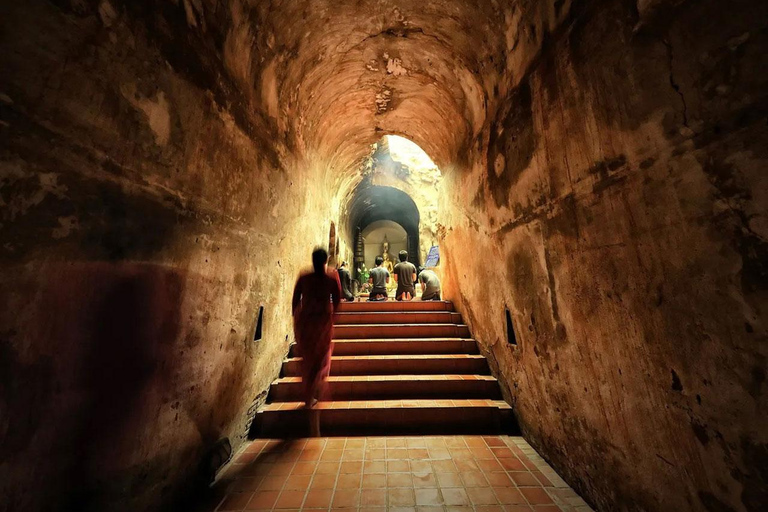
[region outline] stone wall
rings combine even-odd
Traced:
[[[629,1],[579,2],[494,115],[467,169],[446,176],[442,204],[447,296],[455,300],[504,383],[527,439],[599,510],[695,511],[758,511],[768,503],[768,395],[766,388],[768,266],[768,173],[768,77],[763,66],[768,45],[768,6],[763,2],[704,1],[645,6],[643,20]],[[504,307],[511,309],[518,346],[507,344]]]
[[[255,88],[246,89],[238,82],[241,63],[226,53],[244,54],[251,42],[237,28],[237,13],[208,2],[204,13],[197,2],[51,2],[3,2],[0,15],[0,291],[0,510],[162,510],[189,494],[186,484],[205,484],[195,477],[208,449],[225,436],[238,448],[270,382],[276,377],[291,336],[290,293],[300,266],[309,266],[313,244],[328,243],[330,202],[315,170],[285,150],[285,141]],[[253,341],[259,306],[265,306],[263,340]]]

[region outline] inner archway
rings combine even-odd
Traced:
[[[402,250],[408,251],[408,234],[404,228],[399,224],[390,220],[380,220],[371,223],[361,231],[363,243],[363,248],[364,262],[367,268],[371,268],[375,265],[374,261],[376,256],[383,254],[385,244],[391,257],[396,261],[398,253]]]

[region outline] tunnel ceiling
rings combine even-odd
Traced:
[[[320,155],[334,170],[355,170],[370,151],[370,145],[386,134],[398,134],[410,138],[425,150],[439,166],[465,159],[485,124],[489,106],[505,93],[510,81],[520,78],[517,73],[504,73],[534,56],[537,38],[549,29],[547,19],[560,17],[570,2],[557,8],[537,2],[511,2],[450,0],[401,2],[345,0],[294,0],[270,2],[232,3],[232,20],[225,43],[225,61],[230,73],[251,90],[253,102],[259,104],[290,145],[310,156]]]

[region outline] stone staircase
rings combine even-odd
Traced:
[[[321,401],[316,408],[322,435],[432,434],[486,434],[511,432],[516,427],[511,409],[502,399],[498,382],[490,374],[487,362],[479,353],[477,345],[450,302],[388,302],[343,302],[335,329],[334,348],[329,385],[329,401]],[[301,401],[300,359],[293,356],[293,346],[278,378],[271,386],[266,404],[257,414],[250,433],[252,437],[282,437],[308,435],[309,417]]]

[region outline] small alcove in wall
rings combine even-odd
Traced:
[[[387,242],[390,256],[396,261],[399,253],[402,249],[408,251],[408,235],[405,229],[399,224],[390,220],[380,220],[371,223],[366,228],[362,230],[363,246],[363,256],[366,267],[371,268],[375,265],[375,257],[382,254],[384,245]]]

